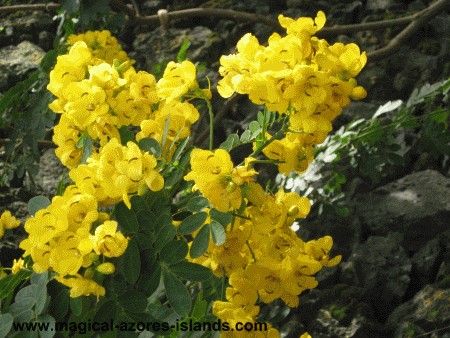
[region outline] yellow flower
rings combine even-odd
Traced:
[[[11,217],[11,212],[6,210],[7,211],[4,211],[0,218],[0,228],[9,229],[15,228],[19,226],[21,222],[20,220],[16,220],[16,218],[12,216]]]
[[[71,231],[63,232],[52,244],[53,247],[50,254],[50,264],[54,270],[62,276],[69,274],[71,275],[75,275],[82,265],[83,260],[83,256],[89,254],[92,250],[92,244],[89,238],[89,230],[81,228],[75,233]]]
[[[24,268],[24,261],[21,257],[19,260],[14,259],[12,269],[12,274],[16,274],[21,270]]]
[[[192,171],[187,175],[185,176],[185,180],[192,180],[196,177],[205,182],[217,181],[223,178],[227,175],[230,174],[233,168],[233,163],[229,154],[226,150],[218,149],[213,152],[207,150],[195,149],[191,153],[191,167]]]
[[[95,236],[89,236],[93,244],[93,249],[98,255],[102,254],[108,257],[118,257],[122,255],[125,251],[128,245],[128,241],[119,230],[117,233],[116,231],[118,224],[114,221],[107,221],[95,229]]]
[[[169,100],[176,100],[186,93],[190,90],[194,90],[198,88],[198,84],[196,80],[196,72],[195,65],[189,61],[184,61],[180,64],[170,61],[167,66],[164,72],[163,78],[160,79],[157,84],[157,92],[159,97]]]
[[[139,71],[133,78],[130,87],[130,94],[133,99],[140,98],[144,98],[148,100],[150,104],[155,104],[159,102],[159,98],[157,95],[157,87],[156,89],[157,84],[154,76],[144,71]]]
[[[105,288],[90,279],[83,278],[80,274],[77,273],[75,278],[73,277],[67,278],[67,279],[61,276],[55,276],[55,279],[59,282],[71,288],[70,293],[70,298],[76,298],[82,295],[89,296],[91,293],[97,296],[97,300],[101,296],[105,296]]]

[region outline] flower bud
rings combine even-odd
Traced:
[[[95,272],[95,268],[94,267],[90,267],[87,269],[86,270],[84,274],[84,278],[89,279],[90,279],[94,276]]]
[[[140,185],[138,189],[138,194],[139,196],[143,196],[146,193],[147,189],[147,185],[144,183]]]
[[[351,84],[352,84],[353,87],[356,87],[357,86],[357,82],[356,79],[352,78],[351,78],[347,81]]]
[[[288,211],[287,215],[290,217],[296,216],[298,214],[299,210],[298,206],[294,205],[295,206],[291,206]]]
[[[115,266],[111,263],[104,263],[97,266],[96,270],[103,274],[111,274],[115,272]]]
[[[230,181],[227,186],[226,189],[226,190],[228,193],[232,193],[235,189],[236,188],[236,184],[232,181]]]

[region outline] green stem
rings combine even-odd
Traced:
[[[255,262],[257,262],[257,261],[251,248],[249,244],[248,240],[246,240],[246,243],[248,247]]]
[[[284,124],[281,129],[274,134],[270,139],[265,141],[251,154],[247,157],[254,157],[260,154],[264,148],[277,139],[279,136],[284,134],[288,129],[288,124]],[[239,165],[243,165],[244,163],[244,161],[239,164]]]
[[[209,150],[212,151],[213,147],[213,131],[214,127],[213,123],[214,117],[212,110],[212,106],[209,99],[207,98],[205,94],[202,90],[198,89],[195,94],[199,94],[200,97],[206,101],[208,108],[210,120],[210,135],[209,146]]]
[[[231,212],[231,215],[245,219],[250,220],[252,220],[248,217],[244,216]]]

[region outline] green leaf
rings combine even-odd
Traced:
[[[207,213],[202,211],[192,215],[188,217],[184,220],[181,223],[178,228],[179,232],[183,234],[190,234],[194,232],[202,226],[208,217]]]
[[[239,143],[239,139],[238,135],[234,134],[230,134],[232,135],[229,135],[226,141],[221,144],[219,148],[222,149],[226,150],[228,152],[234,147],[238,145]]]
[[[211,233],[211,228],[210,224],[205,224],[199,231],[194,239],[190,249],[190,257],[193,258],[197,258],[203,255],[206,251],[209,245]]]
[[[6,337],[8,332],[11,330],[13,322],[13,317],[11,314],[7,313],[3,314],[0,314],[0,337]]]
[[[159,144],[155,139],[151,138],[144,138],[139,141],[139,148],[145,152],[149,152],[150,154],[155,156],[156,160],[157,159],[161,157],[161,148]]]
[[[85,144],[86,138],[89,137],[89,133],[88,130],[85,130],[85,131],[80,137],[77,142],[77,145],[76,143],[77,148],[83,148]]]
[[[139,228],[139,224],[135,213],[132,209],[128,209],[128,208],[122,200],[121,202],[116,205],[115,212],[115,216],[118,222],[122,228],[132,233],[138,232]]]
[[[158,234],[159,233],[161,229],[168,225],[172,225],[173,223],[172,217],[168,214],[162,214],[156,219],[155,224],[155,230]]]
[[[227,225],[231,223],[233,217],[231,213],[232,212],[225,213],[221,212],[216,209],[212,208],[210,211],[210,215],[212,220],[219,222],[225,229]]]
[[[167,118],[163,133],[161,144],[161,148],[164,149],[165,144],[169,127],[170,123],[171,114],[169,113],[168,117]]]
[[[165,181],[165,187],[169,187],[175,185],[183,176],[183,170],[177,169],[173,171]]]
[[[189,141],[189,137],[185,137],[180,143],[174,153],[172,157],[172,158],[171,162],[174,163],[177,161],[181,154],[184,149],[188,143]]]
[[[152,245],[154,241],[154,236],[153,238],[152,233],[137,233],[133,238],[136,242],[138,245],[140,251],[142,251],[150,248]]]
[[[87,159],[92,155],[93,151],[93,144],[91,139],[88,135],[85,140],[82,152],[81,164],[87,164]]]
[[[177,232],[177,228],[172,224],[168,224],[160,230],[156,237],[155,242],[155,251],[158,252],[163,248],[166,243],[173,239]]]
[[[257,115],[257,119],[260,126],[263,127],[264,125],[264,116],[262,112],[258,112]]]
[[[252,134],[254,133],[261,128],[261,125],[256,121],[252,121],[249,125],[249,129]]]
[[[249,141],[251,134],[252,133],[248,130],[245,130],[241,136],[240,141],[240,142],[244,143],[248,141]]]
[[[39,314],[37,318],[37,323],[43,323],[40,325],[44,326],[44,325],[48,327],[48,329],[40,331],[39,332],[39,336],[42,338],[50,338],[54,336],[56,332],[55,329],[56,329],[55,325],[56,323],[55,319],[51,316],[47,314]]]
[[[116,274],[112,276],[111,280],[111,284],[113,291],[119,295],[123,294],[127,289],[127,284],[123,275],[121,274]]]
[[[211,224],[211,232],[212,238],[215,244],[218,246],[223,245],[221,244],[225,243],[226,238],[226,234],[224,228],[220,223],[216,221],[212,221]]]
[[[205,198],[201,196],[196,196],[189,200],[187,207],[188,210],[194,213],[197,212],[197,213],[203,210],[209,206],[209,201]]]
[[[157,289],[160,283],[161,275],[161,266],[159,261],[155,261],[154,263],[148,271],[144,271],[141,275],[138,282],[138,289],[148,297],[150,297]]]
[[[181,46],[177,56],[177,60],[180,64],[183,61],[185,61],[187,57],[186,54],[187,49],[188,49],[191,44],[191,43],[186,37],[183,42],[182,46]]]
[[[165,263],[170,265],[175,264],[185,259],[189,251],[188,243],[184,240],[171,240],[163,247],[160,253],[160,260]]]
[[[50,304],[49,313],[59,320],[62,320],[68,311],[70,298],[69,295],[69,290],[67,289],[63,289],[62,291],[58,293],[56,297],[52,300]]]
[[[101,305],[94,317],[94,322],[109,322],[115,318],[116,312],[116,305],[115,301],[110,299]],[[122,299],[119,297],[123,297],[123,295],[118,297],[118,299]]]
[[[118,297],[117,296],[117,300],[124,310],[129,312],[138,313],[144,312],[147,307],[148,302],[146,297],[143,293],[136,290],[129,290]]]
[[[82,311],[82,297],[72,298],[71,296],[70,301],[70,307],[73,314],[77,316],[80,316]]]
[[[51,201],[47,198],[43,196],[38,196],[31,198],[28,203],[28,208],[31,215],[34,216],[37,211],[44,209],[51,205]]]
[[[124,254],[124,276],[126,281],[130,284],[135,284],[139,276],[141,268],[141,263],[138,245],[136,243],[134,240],[129,240],[127,248]]]
[[[126,146],[128,142],[134,140],[134,134],[133,132],[129,130],[127,126],[124,125],[118,129],[120,135],[121,143],[124,146]]]
[[[178,276],[184,279],[191,281],[204,281],[208,279],[213,275],[212,271],[208,268],[198,264],[189,262],[181,262],[170,266],[167,268]]]
[[[167,297],[172,308],[177,314],[184,317],[188,315],[190,311],[191,307],[191,301],[190,294],[183,283],[171,272],[167,271],[164,275],[163,278],[165,290]]]
[[[207,308],[207,303],[204,299],[203,301],[203,289],[198,295],[196,299],[196,301],[194,307],[192,311],[192,315],[191,316],[198,320],[202,320],[205,317]]]
[[[179,161],[178,167],[184,167],[190,160],[190,154],[194,148],[195,147],[190,147],[184,152]]]
[[[0,280],[0,299],[6,298],[9,294],[11,292],[19,285],[22,280],[26,279],[31,276],[32,272],[32,271],[26,269],[22,269],[15,275],[9,275],[1,279]]]

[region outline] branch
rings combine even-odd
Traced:
[[[43,148],[56,148],[58,147],[54,142],[45,140],[38,140],[37,142],[38,146],[39,146]],[[0,145],[8,145],[11,141],[10,139],[0,139]],[[16,141],[20,141],[20,139],[19,139]]]
[[[416,14],[414,20],[402,31],[398,35],[392,39],[388,45],[380,49],[373,52],[367,54],[368,62],[373,62],[389,56],[397,52],[400,48],[409,38],[412,35],[423,25],[429,20],[443,11],[447,7],[450,5],[450,0],[438,0],[427,8]]]
[[[42,10],[46,11],[51,10],[56,10],[61,5],[57,4],[49,3],[51,4],[42,4],[26,5],[6,6],[0,7],[0,13],[7,13],[19,11],[24,10],[22,11],[29,10],[33,11]]]

